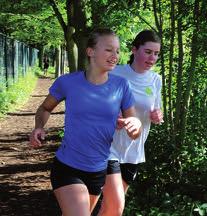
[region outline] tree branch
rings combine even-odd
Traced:
[[[62,15],[59,10],[56,4],[55,0],[49,0],[50,5],[53,9],[53,11],[54,11],[57,18],[60,24],[63,29],[64,32],[66,32],[67,26],[63,19]]]

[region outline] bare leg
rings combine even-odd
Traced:
[[[103,198],[100,211],[99,212],[98,216],[121,216],[123,212],[125,203],[125,196],[124,189],[125,187],[127,191],[127,185],[125,182],[125,186],[124,188],[120,172],[116,174],[107,175],[105,184],[103,190]]]
[[[129,186],[123,179],[122,181],[123,185],[125,194],[126,194],[129,187]]]
[[[71,184],[73,185],[69,185],[56,189],[54,192],[57,199],[62,212],[63,216],[90,216],[90,201],[88,191],[85,185],[81,184]]]
[[[101,195],[95,196],[97,195],[90,195],[90,212],[91,214],[93,210],[100,196]]]

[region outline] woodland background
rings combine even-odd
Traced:
[[[207,33],[207,0],[201,0],[82,0],[13,0],[9,1],[0,0],[0,32],[9,37],[22,42],[38,50],[38,64],[41,68],[44,55],[48,55],[50,59],[50,65],[54,67],[55,77],[67,72],[86,68],[87,61],[84,50],[87,37],[91,30],[96,27],[109,27],[116,31],[121,40],[121,55],[120,64],[126,63],[130,54],[131,42],[138,32],[144,29],[154,29],[162,39],[162,47],[158,63],[154,70],[162,75],[162,85],[164,124],[157,126],[153,126],[146,146],[146,163],[140,164],[138,178],[128,193],[124,216],[154,215],[165,216],[171,215],[175,216],[202,215],[207,215],[207,85],[207,47],[206,43]]]

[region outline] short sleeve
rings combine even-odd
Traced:
[[[63,77],[58,77],[60,78],[57,78],[49,89],[50,96],[51,94],[57,101],[61,101],[65,98],[65,94],[63,82]]]
[[[162,83],[161,78],[159,75],[158,78],[156,82],[156,93],[155,104],[155,108],[159,108],[160,110],[162,107],[162,100],[161,95]]]

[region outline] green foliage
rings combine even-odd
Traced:
[[[206,47],[207,28],[206,21],[206,0],[201,0],[183,1],[183,5],[178,14],[178,5],[179,1],[158,1],[154,6],[152,1],[141,0],[137,1],[111,0],[87,0],[82,2],[87,13],[87,27],[107,26],[115,30],[120,37],[121,45],[121,56],[120,63],[126,63],[129,58],[132,41],[139,30],[154,28],[157,31],[160,26],[163,40],[162,48],[164,59],[164,69],[159,61],[155,70],[162,73],[165,85],[166,101],[167,101],[166,108],[169,113],[169,104],[172,104],[172,122],[168,122],[160,126],[153,126],[146,144],[146,155],[147,163],[139,165],[139,173],[137,181],[128,193],[125,212],[125,216],[162,216],[166,215],[181,216],[193,215],[194,213],[201,216],[206,214],[206,202],[207,198],[205,194],[207,178],[206,174],[207,170],[207,135],[206,131],[207,125],[207,88],[206,84],[207,76],[206,56],[207,52]],[[3,0],[0,4],[1,11],[0,20],[0,27],[2,31],[20,40],[36,46],[42,45],[55,46],[64,42],[63,32],[47,0],[42,1],[38,0],[32,1],[25,0],[21,1],[15,1],[15,4],[8,4],[8,1]],[[178,126],[173,123],[175,118],[178,87],[180,81],[182,88],[182,98],[180,102],[181,108],[183,108],[183,96],[188,86],[188,80],[193,77],[193,83],[187,108],[185,142],[181,145],[175,137],[181,132],[182,128],[181,126],[178,131],[173,129]],[[24,93],[29,90],[12,90],[15,85],[8,92],[1,88],[0,95],[0,109],[3,114],[11,109],[12,105],[22,101],[16,98],[15,93],[24,98]],[[194,77],[189,76],[193,54],[196,50],[192,50],[192,38],[197,24],[199,24],[199,28],[197,32],[198,42],[195,44],[199,51],[196,57],[196,64],[193,69],[195,73]],[[178,79],[178,65],[180,58],[179,54],[178,29],[178,21],[181,21],[182,27],[182,47],[184,52],[182,68],[182,76]],[[171,26],[173,18],[174,14],[175,23],[175,34],[173,46],[173,55],[172,76],[170,81],[169,63],[172,53],[169,53],[170,47],[170,41],[172,33]],[[55,1],[63,19],[67,24],[67,19],[65,7],[65,0]],[[193,15],[194,9],[194,3],[199,3],[198,19]],[[200,190],[195,189],[196,193],[185,188],[190,185],[199,186]],[[175,3],[175,11],[173,15],[171,10],[172,3]],[[175,185],[178,187],[168,189],[167,186]],[[64,131],[59,131],[59,136],[63,137]],[[70,25],[76,20],[68,20]],[[51,66],[48,70],[52,72]],[[168,94],[171,90],[170,98]],[[181,112],[179,121],[183,113]],[[165,116],[167,120],[170,116]],[[157,18],[158,23],[154,22]],[[201,196],[194,196],[197,194]]]
[[[133,2],[131,1],[104,1],[99,1],[94,4],[91,4],[92,10],[96,17],[95,21],[92,25],[105,26],[109,27],[114,29],[117,34],[120,38],[121,44],[121,52],[119,64],[124,64],[128,62],[131,51],[131,43],[134,38],[138,32],[144,29],[154,27],[155,23],[154,24],[154,19],[152,20],[151,12],[147,9],[148,10],[142,10],[142,6],[140,6],[140,1]],[[145,20],[140,19],[140,15],[141,11],[143,16],[145,16]],[[99,13],[100,10],[104,12],[105,16],[102,16],[102,13]],[[109,3],[106,8],[106,4]]]
[[[195,207],[194,212],[198,212],[200,216],[206,216],[207,214],[207,203],[202,203],[204,204],[198,203],[195,204],[196,208]]]
[[[164,126],[153,126],[150,135],[146,144],[146,154],[147,162],[139,165],[139,170],[137,179],[130,189],[126,199],[125,216],[135,215],[146,216],[151,216],[164,215],[169,216],[173,215],[175,216],[206,215],[207,186],[206,167],[207,167],[206,146],[206,139],[202,138],[194,132],[187,134],[187,141],[180,149],[176,149],[172,142],[168,133],[166,133]],[[193,113],[193,118],[195,122],[195,117]]]
[[[0,1],[0,13],[1,11],[0,20],[0,28],[5,34],[9,35],[18,40],[37,47],[47,45],[47,44],[55,46],[61,44],[64,39],[62,30],[48,2],[49,1],[43,1],[37,0],[31,2],[26,0],[20,2],[16,2],[14,5],[10,4],[6,1]]]
[[[18,82],[14,84],[7,89],[6,88],[2,88],[0,92],[0,115],[1,117],[8,112],[14,111],[15,109],[19,108],[24,105],[24,103],[28,100],[29,96],[34,88],[37,80],[37,77],[36,77],[34,72],[40,69],[36,68],[34,68],[30,71],[29,71],[25,77],[19,77]]]
[[[136,197],[134,193],[130,190],[128,195],[126,196],[130,197],[130,201],[127,201],[123,216],[132,216],[130,215],[137,216],[193,216],[197,212],[199,216],[205,216],[207,212],[207,203],[202,203],[197,201],[193,201],[190,197],[184,195],[184,196],[177,194],[170,195],[167,193],[165,193],[159,197],[159,200],[150,202],[150,203],[144,202],[146,203],[141,203],[139,202],[141,201],[133,197]]]
[[[59,130],[58,133],[58,137],[62,139],[64,136],[64,130],[62,129],[63,130]]]

